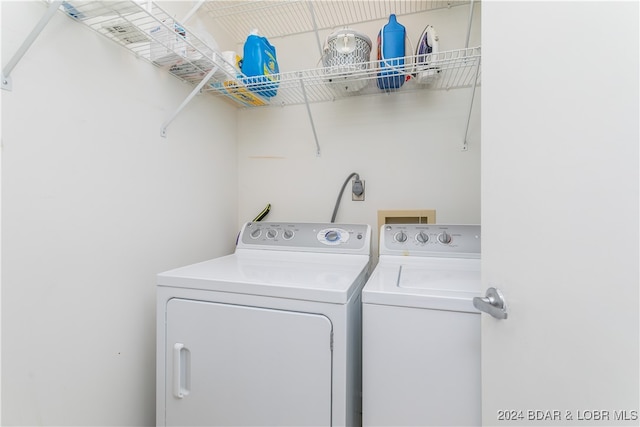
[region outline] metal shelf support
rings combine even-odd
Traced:
[[[206,83],[213,77],[214,73],[218,70],[218,66],[214,66],[209,72],[180,105],[174,113],[162,124],[161,131],[161,136],[166,138],[167,134],[167,128],[170,124],[186,106],[192,100],[195,95],[199,93]]]
[[[479,59],[476,66],[475,77],[473,83],[468,118],[467,116],[467,121],[462,149],[462,151],[468,151],[468,142],[467,140],[472,112],[473,105],[477,83],[480,66],[480,61]]]
[[[63,2],[62,0],[56,0],[51,2],[46,12],[42,17],[14,55],[5,66],[2,70],[1,79],[0,81],[2,89],[10,91],[12,90],[12,81],[10,75],[12,71],[48,23]]]
[[[300,81],[302,93],[305,101],[305,104],[309,118],[314,138],[316,146],[316,156],[319,157],[321,156],[321,152],[317,134],[314,123],[313,118],[310,107],[304,83],[304,81],[300,75]]]
[[[470,34],[472,25],[474,5],[474,0],[471,0],[470,4],[470,8],[467,33],[466,39],[465,48],[469,47],[470,38]]]
[[[312,2],[309,0],[308,2],[308,6],[313,27],[313,31],[314,31],[318,49],[319,49],[319,53],[321,58],[323,58],[324,54],[323,50],[323,46],[320,40],[319,33],[319,31],[316,19],[315,13]]]
[[[199,0],[194,6],[185,16],[181,22],[186,23],[201,7],[205,2],[205,0]]]

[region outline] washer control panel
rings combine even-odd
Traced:
[[[481,242],[480,225],[432,224],[386,224],[381,227],[380,234],[380,254],[422,256],[444,256],[476,258],[480,257]]]
[[[238,248],[242,248],[305,251],[330,252],[352,252],[369,254],[370,248],[371,229],[369,225],[363,224],[306,223],[248,222],[243,227],[238,242]]]

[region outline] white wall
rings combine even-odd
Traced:
[[[350,185],[345,193],[335,222],[358,222],[371,224],[376,229],[378,209],[436,209],[438,222],[480,223],[480,108],[481,88],[477,88],[470,126],[469,151],[461,151],[471,96],[471,88],[446,91],[425,91],[360,97],[326,103],[311,104],[311,108],[322,152],[321,157],[316,157],[313,136],[305,106],[246,110],[240,112],[238,131],[239,198],[239,222],[250,220],[269,202],[273,206],[267,221],[329,221],[341,186],[351,172],[358,172],[366,185],[365,202],[351,201]],[[427,23],[434,25],[440,36],[441,50],[464,48],[469,15],[469,7],[457,7],[398,18],[406,26],[414,47]],[[318,67],[319,54],[313,34],[269,40],[276,46],[281,71]],[[375,35],[385,22],[379,21],[353,26],[372,38],[374,52],[376,48]],[[480,46],[480,24],[481,6],[476,4],[470,46]],[[320,35],[323,40],[330,31],[325,31]]]
[[[209,96],[197,96],[168,129],[168,139],[160,138],[160,126],[192,89],[58,12],[13,72],[13,92],[2,91],[2,425],[153,425],[155,421],[155,274],[170,268],[232,252],[236,234],[237,202],[235,135],[236,111]],[[2,65],[6,63],[43,14],[46,2],[2,2]]]

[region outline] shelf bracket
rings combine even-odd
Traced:
[[[320,56],[322,59],[324,55],[323,48],[321,41],[320,42],[319,32],[316,19],[315,12],[313,6],[312,1],[307,1],[310,13],[317,44],[318,49],[319,49]]]
[[[477,83],[479,73],[480,65],[480,57],[478,60],[476,67],[471,96],[469,111],[464,138],[463,146],[462,147],[462,151],[468,151],[468,142],[467,140],[473,105]]]
[[[12,81],[10,75],[12,71],[48,23],[63,2],[62,0],[56,0],[51,2],[46,12],[42,17],[14,55],[5,66],[2,70],[0,82],[3,90],[12,91]]]
[[[205,2],[205,0],[199,0],[190,11],[186,14],[181,22],[184,24],[198,11]]]
[[[469,47],[471,29],[473,16],[474,4],[474,0],[470,0],[470,8],[468,24],[467,35],[466,40],[465,49]]]
[[[302,93],[305,101],[305,104],[309,118],[314,138],[316,146],[316,156],[319,157],[321,156],[321,152],[320,147],[318,140],[317,134],[314,123],[313,118],[310,107],[303,79],[300,74],[300,81]]]
[[[203,79],[194,89],[180,105],[174,113],[162,124],[161,131],[161,136],[166,138],[167,134],[167,128],[170,124],[186,106],[201,90],[208,81],[213,77],[214,73],[218,70],[218,66],[214,66]]]

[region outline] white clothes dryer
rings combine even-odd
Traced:
[[[258,426],[355,426],[361,424],[361,291],[370,271],[370,247],[371,231],[368,225],[344,224],[250,222],[242,227],[237,246],[233,254],[159,274],[157,293],[157,425]]]
[[[362,292],[363,310],[363,426],[463,426],[481,425],[480,338],[480,314],[473,306],[472,299],[481,295],[480,266],[480,225],[406,225],[382,225],[380,232],[380,253],[379,262]]]

